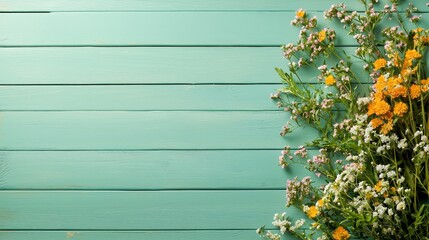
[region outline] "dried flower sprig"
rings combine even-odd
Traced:
[[[285,147],[279,158],[279,165],[286,169],[290,162],[305,160],[305,167],[327,182],[322,185],[314,183],[309,175],[301,179],[291,177],[287,183],[286,206],[294,206],[307,215],[308,219],[299,219],[293,225],[291,216],[275,214],[273,225],[280,229],[280,234],[266,231],[264,227],[257,230],[258,234],[267,239],[280,239],[288,233],[300,239],[348,239],[352,237],[379,239],[429,239],[429,160],[429,79],[426,74],[428,67],[425,56],[429,43],[429,31],[418,26],[421,17],[412,3],[402,12],[398,11],[401,0],[394,0],[380,8],[375,0],[360,0],[364,11],[349,11],[345,4],[332,5],[324,14],[325,18],[339,22],[357,44],[353,60],[345,51],[339,51],[335,44],[338,40],[335,29],[318,27],[318,19],[302,9],[298,10],[291,24],[300,28],[299,39],[296,44],[290,43],[282,47],[285,57],[289,62],[287,71],[276,69],[284,84],[283,88],[273,95],[279,106],[289,113],[296,125],[286,124],[280,134],[286,137],[301,126],[310,126],[319,131],[320,135],[312,141],[294,151],[289,146]],[[301,73],[313,67],[318,72],[313,83],[301,79]],[[307,152],[307,147],[320,148],[319,154],[310,157]],[[397,26],[384,26],[384,21],[397,22]],[[355,74],[356,67],[362,67],[364,73]]]

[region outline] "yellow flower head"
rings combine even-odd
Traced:
[[[386,66],[387,62],[384,58],[380,58],[378,59],[373,63],[374,67],[374,71],[376,71]]]
[[[334,77],[331,75],[330,75],[325,78],[325,83],[326,85],[330,86],[334,85],[336,81]]]
[[[385,101],[383,100],[379,100],[381,101],[377,101],[371,102],[368,106],[368,112],[372,112],[379,116],[386,114],[390,109],[390,105]],[[372,115],[370,114],[368,113],[368,115]]]
[[[393,86],[388,89],[387,94],[391,96],[393,100],[394,99],[400,97],[398,96],[406,97],[408,93],[408,91],[406,87],[402,85],[398,84],[400,85]]]
[[[377,183],[374,187],[374,189],[378,192],[380,192],[382,188],[382,181],[381,180],[377,182]]]
[[[406,51],[405,55],[405,59],[408,60],[412,60],[420,58],[422,56],[419,52],[414,49],[410,49]]]
[[[299,9],[296,13],[296,17],[299,18],[303,18],[305,15],[305,11],[301,9]]]
[[[314,218],[319,215],[320,212],[319,211],[316,207],[317,206],[310,206],[306,212],[307,216],[310,218]]]
[[[393,113],[398,116],[401,117],[406,113],[407,113],[408,109],[408,108],[407,104],[406,104],[402,102],[396,102],[394,108]]]
[[[413,84],[410,88],[410,97],[413,99],[420,97],[421,91],[421,89],[419,85],[417,85]]]
[[[379,118],[375,118],[370,121],[372,122],[370,122],[372,127],[375,128],[376,128],[383,124],[383,121]]]
[[[348,232],[344,227],[340,226],[334,230],[332,234],[332,235],[334,239],[335,240],[348,240],[350,238],[350,234]]]
[[[389,120],[387,123],[383,124],[380,131],[382,134],[387,135],[393,128],[393,120]]]
[[[326,38],[326,31],[325,30],[321,30],[318,34],[318,38],[320,42],[324,41]]]

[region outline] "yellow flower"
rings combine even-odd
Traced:
[[[299,9],[296,13],[296,17],[299,18],[303,18],[305,15],[305,11],[301,9]]]
[[[318,34],[318,38],[320,42],[324,41],[326,38],[326,31],[325,30],[321,30]]]
[[[314,218],[320,214],[318,213],[320,213],[316,207],[317,206],[310,206],[306,212],[307,216],[310,218]]]
[[[393,129],[393,122],[394,121],[390,120],[388,122],[382,125],[380,132],[385,135]]]
[[[373,63],[374,67],[374,71],[376,71],[386,66],[387,62],[384,58],[379,58],[381,59],[378,59]]]
[[[422,56],[419,52],[414,49],[410,50],[410,49],[406,51],[405,55],[405,59],[408,60],[413,60],[421,57]]]
[[[388,93],[393,99],[399,97],[399,96],[406,97],[408,92],[406,87],[402,85],[397,85],[393,87],[391,87],[388,89]]]
[[[371,120],[371,124],[373,128],[376,128],[383,124],[383,121],[379,118],[375,118]]]
[[[382,181],[381,181],[377,182],[377,183],[374,187],[374,189],[378,192],[380,192],[382,188]]]
[[[429,89],[429,77],[428,79],[422,80],[421,81],[421,85],[422,83],[421,87],[421,91],[423,92],[427,92]]]
[[[413,84],[410,88],[410,97],[413,99],[420,97],[421,91],[421,90],[420,86]]]
[[[402,102],[396,102],[394,108],[393,113],[398,116],[401,117],[406,113],[407,113],[408,109],[408,108],[407,104],[406,104]]]
[[[374,113],[379,116],[386,114],[390,109],[390,106],[386,101],[382,100],[378,100],[380,101],[375,101],[371,102],[368,106],[368,115],[372,115]]]
[[[335,240],[346,240],[350,238],[350,234],[348,232],[344,227],[340,226],[334,230],[332,234],[332,235],[334,239]]]
[[[325,80],[325,84],[329,86],[333,86],[331,85],[335,84],[336,80],[335,79],[332,75],[330,75],[326,77]]]

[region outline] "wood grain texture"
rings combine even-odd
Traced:
[[[281,83],[274,67],[287,68],[288,61],[282,57],[282,50],[278,47],[175,47],[102,47],[92,48],[88,47],[76,48],[61,47],[57,48],[0,48],[0,63],[2,67],[0,74],[0,84],[142,84],[202,84],[217,83],[232,84]],[[316,82],[317,71],[305,69],[300,72],[304,82]],[[354,65],[353,70],[360,72],[363,64],[356,59],[352,58]],[[354,53],[354,48],[339,48],[340,51],[344,51],[351,57]],[[328,64],[337,64],[337,59],[326,58]]]
[[[12,151],[0,152],[0,189],[84,189],[147,190],[172,189],[284,189],[286,178],[292,178],[296,176],[302,178],[307,175],[314,176],[310,173],[300,164],[291,163],[287,169],[281,169],[277,164],[277,159],[281,152],[277,150],[264,150],[252,151],[141,151],[123,152],[101,151],[92,152],[34,151]],[[310,151],[310,157],[318,152]]]
[[[32,0],[31,2],[24,0],[0,0],[0,11],[93,11],[190,11],[238,11],[242,10],[251,11],[293,11],[299,8],[304,8],[308,10],[324,10],[328,8],[334,3],[342,1],[322,0],[289,1],[275,0],[266,0],[262,1],[254,0],[248,0],[244,2],[239,0],[220,0],[216,1],[206,0],[195,1],[191,0],[128,0],[123,1],[113,0],[94,0],[90,1],[82,0],[76,0],[72,1],[64,0]],[[347,1],[347,6],[351,9],[362,10],[362,5],[357,1]],[[413,1],[416,6],[422,11],[428,10],[424,1]],[[385,0],[381,0],[379,4],[380,8],[389,1]]]
[[[0,84],[113,84],[117,83],[124,84],[130,83],[134,84],[195,83],[279,83],[274,69],[275,66],[280,67],[287,64],[282,57],[282,53],[279,47],[271,48],[226,48],[220,47],[216,48],[174,47],[123,47],[119,48],[0,48],[0,61],[2,68],[0,72]]]
[[[295,12],[125,12],[64,12],[42,14],[38,13],[18,14],[13,13],[0,15],[0,31],[2,35],[0,46],[113,46],[259,46],[279,46],[290,42],[294,42],[298,39],[299,28],[290,26],[290,22],[295,16]],[[337,26],[337,36],[346,36],[347,32],[338,23],[325,20],[320,12],[308,13],[319,18],[320,27]],[[337,40],[338,46],[355,44],[355,40],[350,36]]]
[[[0,191],[0,210],[1,216],[0,229],[44,229],[48,230],[69,229],[85,229],[89,230],[100,229],[148,230],[177,229],[189,230],[194,229],[255,229],[263,224],[267,225],[271,223],[273,213],[283,211],[285,200],[285,190],[245,191],[148,191],[127,192],[116,191]],[[301,217],[292,209],[288,209],[288,213],[295,217]]]
[[[173,110],[177,111],[182,110],[276,110],[276,102],[270,99],[270,94],[281,88],[281,85],[166,85],[162,86],[158,85],[146,85],[144,86],[27,86],[4,86],[0,87],[0,110],[166,110],[168,111]]]
[[[50,240],[69,239],[71,240],[75,239],[82,240],[140,240],[144,239],[155,240],[164,240],[168,239],[181,240],[191,240],[195,239],[202,240],[220,240],[218,239],[227,240],[260,240],[261,238],[255,232],[255,230],[227,230],[181,231],[76,231],[72,230],[70,231],[0,231],[0,239],[11,240],[21,240],[25,239],[38,240]]]
[[[279,132],[289,117],[285,112],[164,112],[160,111],[136,112],[119,111],[115,112],[2,112],[0,128],[0,150],[98,150],[157,149],[280,149],[287,143],[294,147],[301,145],[315,136],[315,132],[309,129],[301,128],[288,136],[287,141],[279,136]]]
[[[294,42],[298,39],[299,28],[290,26],[290,22],[295,16],[295,12],[273,12],[266,12],[59,12],[42,14],[38,13],[13,13],[0,15],[0,31],[2,35],[0,46],[7,47],[30,46],[279,46],[290,42]],[[355,39],[336,21],[325,20],[321,12],[308,12],[309,15],[318,17],[319,28],[328,27],[334,28],[338,37],[336,42],[337,46],[350,45],[356,45]],[[429,26],[427,22],[422,22],[419,26],[424,28]],[[422,13],[422,19],[427,18],[429,13]],[[410,22],[404,22],[409,27],[413,26]],[[386,27],[393,24],[390,22],[386,22]]]

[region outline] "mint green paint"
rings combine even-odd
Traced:
[[[115,229],[133,230],[190,229],[255,229],[261,224],[270,224],[272,220],[272,213],[282,211],[284,206],[284,190],[263,190],[211,191],[202,190],[198,191],[4,191],[0,192],[0,209],[2,220],[0,224],[1,229],[84,229],[91,230],[98,229],[102,230]],[[293,215],[298,211],[290,210],[289,213]]]
[[[265,12],[60,12],[41,14],[43,13],[12,13],[0,15],[0,30],[3,36],[0,46],[190,46],[274,46],[279,46],[292,41],[297,41],[299,28],[290,26],[290,20],[295,17],[295,12],[285,12],[267,11]],[[336,27],[338,36],[346,36],[347,32],[338,23],[323,19],[323,12],[308,13],[319,18],[320,27]],[[337,41],[337,45],[357,45],[352,37],[346,37]],[[422,13],[424,17],[428,14]],[[422,28],[427,24],[423,23]]]
[[[24,0],[0,0],[0,10],[3,11],[92,11],[238,11],[242,10],[249,11],[265,11],[269,10],[276,11],[293,11],[299,8],[304,8],[308,10],[323,10],[328,8],[335,2],[331,0],[308,0],[300,1],[292,0],[288,1],[280,0],[248,0],[244,1],[240,0],[219,0],[215,1],[209,0],[201,0],[197,1],[193,0],[124,0],[120,1],[114,0],[94,0],[90,1],[84,0],[76,0],[72,1],[64,0],[32,0],[31,2]],[[345,1],[349,9],[361,9],[361,4],[357,1],[349,1]],[[427,11],[426,1],[412,1],[421,11]],[[388,0],[379,0],[380,9]],[[399,9],[403,9],[400,5]]]
[[[212,150],[210,151],[75,151],[71,152],[57,151],[6,151],[0,152],[3,170],[0,176],[0,189],[78,189],[82,190],[89,189],[93,190],[104,189],[130,190],[196,189],[283,189],[287,178],[292,178],[296,175],[301,178],[309,173],[298,163],[292,163],[290,168],[283,170],[277,166],[277,158],[280,154],[280,150],[257,150],[253,151],[237,150]],[[309,159],[318,152],[314,150],[309,152]],[[311,174],[312,177],[316,182],[318,178]]]
[[[0,87],[0,110],[103,110],[107,111],[116,110],[166,110],[170,111],[187,110],[266,110],[276,110],[276,102],[270,99],[270,94],[275,92],[282,85],[246,85],[242,86],[232,85],[176,85],[172,86],[150,85],[138,86],[39,86],[35,88],[34,86],[8,86]]]
[[[0,74],[0,84],[90,84],[117,83],[124,84],[131,83],[135,84],[210,83],[279,83],[274,66],[281,67],[288,63],[282,58],[282,52],[279,47],[267,48],[243,47],[238,48],[224,47],[211,48],[207,47],[150,47],[92,48],[88,47],[80,48],[0,48],[0,63],[2,67]]]
[[[56,111],[40,112],[5,112],[1,113],[0,136],[0,149],[7,150],[132,150],[169,149],[281,149],[286,143],[285,139],[279,136],[279,132],[288,119],[288,114],[277,111],[264,112],[258,111],[218,111],[149,111],[145,112],[127,111],[68,111],[60,112]],[[288,140],[291,146],[295,148],[314,137],[316,132],[309,129],[300,128],[288,135]]]
[[[0,0],[0,15],[0,190],[0,240],[44,240],[63,239],[104,240],[167,239],[236,240],[259,239],[254,230],[263,224],[270,226],[274,212],[284,212],[286,179],[309,174],[299,162],[284,171],[277,166],[277,158],[282,147],[287,144],[295,148],[317,134],[309,129],[300,128],[285,139],[277,135],[290,116],[279,110],[268,95],[281,85],[273,67],[286,67],[279,46],[295,40],[299,29],[290,27],[296,9],[302,7],[309,10],[309,14],[318,16],[322,27],[338,26],[322,19],[322,11],[333,2],[329,0],[287,1],[283,0],[218,0],[140,0],[48,1]],[[316,82],[317,72],[305,70],[304,82]],[[301,217],[294,208],[286,212],[295,219]],[[338,42],[338,46],[356,44],[348,40]],[[356,1],[347,1],[352,9],[357,9]],[[354,47],[345,47],[345,51],[352,55]],[[419,8],[428,11],[422,2],[418,1]],[[339,30],[338,36],[345,36],[347,32]],[[30,13],[41,11],[52,13]],[[311,175],[315,181],[322,181]]]
[[[61,239],[68,240],[66,239],[75,240],[108,240],[112,239],[119,240],[140,240],[144,239],[155,240],[164,240],[168,239],[181,240],[192,240],[196,239],[213,240],[262,240],[259,236],[255,234],[255,230],[209,230],[191,231],[187,230],[183,231],[110,231],[76,231],[73,230],[69,231],[27,231],[23,232],[17,231],[10,231],[0,232],[0,238],[10,240],[20,240],[24,239],[39,240],[57,240]]]

